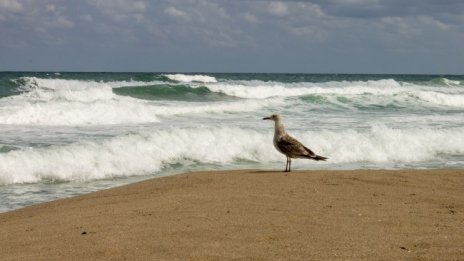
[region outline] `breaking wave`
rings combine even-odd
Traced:
[[[188,101],[192,101],[205,102],[225,100],[234,98],[224,94],[215,92],[211,92],[207,87],[201,87],[193,88],[187,85],[164,84],[159,85],[147,86],[126,87],[114,88],[113,92],[119,95],[129,96],[135,98],[147,100],[165,100]]]
[[[216,83],[218,82],[216,78],[211,76],[203,75],[195,75],[177,74],[168,74],[164,76],[171,80],[179,82],[184,82],[188,83],[192,82],[207,83]]]
[[[405,104],[413,103],[428,106],[441,106],[464,107],[464,90],[459,87],[452,88],[423,86],[404,84],[391,79],[389,80],[368,81],[360,82],[349,82],[345,81],[341,82],[311,83],[292,83],[288,84],[275,82],[247,81],[249,82],[230,82],[211,84],[206,84],[206,87],[213,92],[222,93],[231,96],[250,99],[266,99],[274,97],[292,97],[313,95],[317,95],[329,98],[341,98],[352,99],[358,102],[365,102],[369,104],[380,100],[384,101],[399,102]]]
[[[131,81],[113,82],[100,82],[75,80],[45,79],[31,77],[24,79],[25,84],[20,88],[24,89],[22,94],[7,97],[0,99],[0,122],[4,124],[68,125],[130,124],[158,122],[162,116],[198,113],[214,113],[252,111],[280,101],[278,100],[248,100],[244,102],[234,101],[226,101],[212,97],[211,103],[182,101],[177,103],[171,103],[164,101],[151,101],[117,94],[117,87],[128,93],[127,89],[134,88],[135,93],[143,87],[147,88],[157,82],[135,82]]]
[[[272,147],[272,132],[262,132],[239,128],[209,127],[207,128],[178,128],[143,132],[101,140],[79,141],[69,145],[30,149],[14,150],[0,154],[0,184],[25,183],[34,183],[46,180],[81,181],[155,173],[172,164],[186,165],[191,164],[217,164],[221,166],[230,163],[240,164],[241,160],[262,163],[283,163],[285,158]],[[438,129],[395,129],[379,125],[363,132],[351,129],[340,131],[318,131],[294,132],[295,136],[319,154],[329,157],[329,161],[322,163],[303,160],[296,164],[314,164],[318,166],[354,163],[360,165],[374,163],[405,163],[441,161],[445,157],[464,153],[464,129],[460,128],[444,130]]]

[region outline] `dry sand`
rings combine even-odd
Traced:
[[[191,173],[150,180],[139,183],[39,205],[0,214],[0,260],[236,260],[464,260],[464,170],[446,170],[356,171],[315,171],[293,172],[286,176],[281,172],[250,170]]]

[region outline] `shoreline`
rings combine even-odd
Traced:
[[[147,180],[131,184],[0,213],[0,243],[2,247],[2,260],[58,260],[67,258],[109,260],[113,259],[222,260],[227,259],[264,260],[339,259],[432,260],[455,260],[464,257],[464,169],[406,170],[324,170],[291,172],[286,177],[282,171],[252,170],[211,171],[187,173]]]

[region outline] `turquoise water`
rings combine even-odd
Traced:
[[[289,132],[319,154],[330,158],[327,162],[295,160],[292,166],[295,170],[301,169],[426,168],[464,168],[464,76],[448,75],[379,75],[281,74],[217,74],[131,73],[62,73],[0,72],[0,212],[28,205],[128,183],[148,178],[195,170],[247,168],[280,169],[285,168],[285,158],[272,147],[273,124],[261,119],[274,113],[281,113]]]

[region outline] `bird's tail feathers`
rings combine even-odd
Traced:
[[[307,158],[318,161],[325,161],[329,158],[317,155],[313,154],[315,155],[307,156]]]

